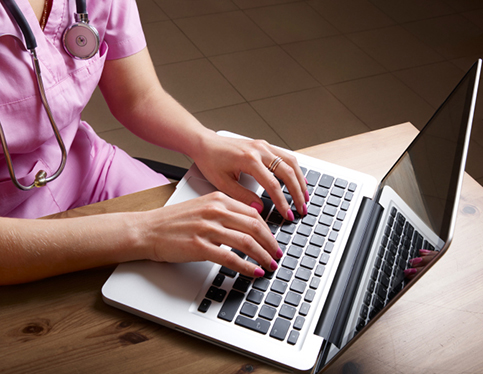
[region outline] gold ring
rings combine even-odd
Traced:
[[[275,170],[278,166],[283,160],[282,157],[278,156],[271,162],[268,168],[269,171],[273,173],[275,172]]]

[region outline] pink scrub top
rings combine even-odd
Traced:
[[[37,54],[39,59],[47,97],[68,152],[66,166],[60,177],[41,188],[25,191],[16,188],[10,179],[3,151],[0,147],[0,216],[31,218],[39,217],[168,183],[165,177],[152,171],[116,147],[107,143],[98,136],[88,124],[81,120],[81,113],[99,82],[106,59],[116,59],[129,56],[142,50],[146,45],[135,0],[116,0],[86,1],[90,22],[98,30],[100,37],[100,51],[90,60],[78,60],[71,57],[63,50],[62,33],[74,20],[75,0],[54,0],[44,32],[41,28],[28,0],[17,0],[17,4],[27,20],[37,40]],[[39,94],[30,54],[26,49],[23,35],[16,23],[4,7],[0,4],[0,121],[4,130],[17,178],[24,185],[30,185],[39,169],[45,170],[50,177],[57,169],[61,160],[61,153]]]

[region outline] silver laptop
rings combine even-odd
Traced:
[[[419,256],[420,248],[438,252],[437,258],[447,249],[452,239],[470,135],[482,62],[478,60],[379,184],[373,177],[294,152],[307,179],[311,198],[306,216],[287,223],[276,210],[268,195],[252,177],[243,175],[239,182],[260,195],[265,206],[262,214],[284,253],[277,270],[257,279],[248,278],[220,265],[208,262],[181,264],[174,264],[140,261],[120,264],[101,289],[106,303],[164,325],[289,370],[318,372],[345,346],[368,328],[367,324],[388,309],[420,276],[409,282],[403,272],[410,267],[410,260]],[[194,165],[179,183],[168,204],[176,204],[216,190]],[[253,261],[235,248],[227,248],[249,261]],[[281,184],[289,202],[291,197]],[[227,136],[238,136],[230,133],[221,133]]]

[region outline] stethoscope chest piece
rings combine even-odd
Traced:
[[[85,22],[81,21],[73,24],[65,30],[63,37],[64,48],[69,55],[75,58],[82,59],[88,59],[94,56],[99,49],[99,35],[97,29]]]

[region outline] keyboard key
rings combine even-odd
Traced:
[[[311,271],[308,269],[304,268],[300,267],[302,268],[297,269],[295,277],[304,281],[308,281],[309,280],[311,275]]]
[[[290,320],[293,319],[296,313],[297,309],[293,307],[286,304],[283,304],[279,312],[279,315]]]
[[[291,256],[299,259],[303,252],[303,248],[302,248],[298,246],[290,246],[288,251],[287,254]]]
[[[251,289],[247,296],[247,301],[249,301],[255,304],[259,304],[262,302],[264,295],[265,294],[255,289]]]
[[[317,218],[311,215],[307,215],[302,219],[302,223],[308,226],[309,226],[313,227],[316,223],[317,222]]]
[[[314,300],[316,292],[312,289],[308,289],[305,295],[304,300],[305,301],[310,303],[311,302]],[[318,278],[313,278],[316,279],[320,279]]]
[[[282,300],[282,296],[273,292],[269,292],[266,298],[265,303],[271,305],[275,307],[278,307],[280,304]]]
[[[237,272],[230,269],[224,266],[223,265],[220,269],[220,273],[221,273],[231,278],[234,278],[236,276]]]
[[[211,305],[211,300],[205,299],[203,299],[198,308],[198,311],[204,313],[206,313]]]
[[[275,321],[274,325],[270,333],[270,336],[279,340],[283,341],[285,338],[288,331],[290,327],[290,323],[288,320],[281,318],[277,318]]]
[[[290,270],[283,267],[278,270],[276,278],[286,282],[290,281],[293,275],[293,271]]]
[[[331,195],[327,200],[327,204],[337,207],[340,205],[341,201],[341,199],[337,197]]]
[[[290,242],[291,236],[288,234],[283,232],[279,232],[279,233],[276,238],[279,244],[280,243],[286,245]]]
[[[233,319],[244,298],[244,294],[234,290],[231,290],[220,311],[218,314],[218,318],[231,322]]]
[[[295,345],[297,341],[300,334],[299,331],[292,330],[289,335],[288,340],[287,338],[287,343],[292,344],[290,345]]]
[[[291,290],[299,293],[302,294],[304,293],[306,287],[306,283],[297,279],[294,279],[291,284],[290,289]]]
[[[311,203],[308,208],[307,213],[310,215],[315,216],[319,216],[321,211],[321,206],[315,205]]]
[[[324,237],[326,237],[328,234],[330,229],[329,225],[322,224],[318,224],[315,229],[314,231],[315,233]],[[332,218],[331,221],[332,223]]]
[[[321,277],[323,274],[325,270],[325,266],[321,264],[318,264],[316,268],[314,274],[317,276]]]
[[[349,182],[341,178],[337,178],[334,184],[335,186],[345,189],[347,187],[348,183]]]
[[[310,235],[312,231],[312,228],[313,227],[302,224],[298,227],[297,232],[297,233],[302,235],[304,236],[308,236]]]
[[[310,170],[309,170],[306,176],[307,182],[307,184],[311,186],[315,186],[320,176],[320,173],[316,171]]]
[[[270,322],[267,321],[260,318],[253,320],[243,316],[238,316],[235,321],[235,324],[242,326],[251,330],[262,334],[266,334],[268,331],[270,327]]]
[[[278,293],[283,294],[284,294],[288,286],[287,283],[283,282],[279,280],[274,280],[271,287],[271,290]]]
[[[317,289],[320,283],[320,278],[318,277],[313,277],[311,281],[309,286],[310,288],[315,290],[316,289]]]
[[[319,223],[330,227],[332,224],[333,220],[332,216],[328,215],[322,215],[319,219]]]
[[[301,316],[297,316],[294,323],[293,328],[297,330],[301,330],[304,324],[305,320],[305,318]]]
[[[307,315],[310,309],[310,304],[303,302],[300,308],[299,313],[300,315],[305,316]]]
[[[317,235],[314,234],[310,239],[309,243],[312,245],[320,247],[322,247],[325,241],[325,239],[323,236]]]
[[[251,283],[251,280],[243,277],[238,277],[235,282],[233,286],[233,289],[235,289],[244,293],[247,291]]]
[[[226,290],[220,289],[216,287],[212,286],[211,286],[207,292],[208,293],[204,296],[207,298],[211,300],[219,302],[223,301],[224,298],[227,292]]]
[[[302,298],[300,294],[295,293],[291,291],[289,291],[286,296],[284,301],[286,303],[296,307],[300,304],[301,298]]]
[[[268,279],[262,278],[257,278],[254,282],[253,287],[261,291],[266,291],[268,288],[270,284],[270,282]]]
[[[301,266],[302,266],[308,269],[312,269],[315,267],[316,263],[316,259],[313,258],[308,256],[304,256],[301,261]]]
[[[345,190],[341,188],[337,187],[335,187],[331,190],[330,194],[333,196],[335,196],[341,198],[344,196]]]
[[[321,186],[329,189],[331,187],[334,180],[334,177],[330,176],[331,175],[323,174],[319,182],[320,187]]]
[[[253,318],[256,314],[258,310],[258,307],[255,305],[248,302],[245,302],[242,307],[240,311],[240,313],[251,318]]]
[[[314,192],[315,195],[318,196],[322,198],[324,198],[328,196],[329,192],[328,188],[320,187],[320,186],[316,188]]]
[[[212,285],[220,288],[225,278],[225,275],[219,273],[215,278],[213,281]]]
[[[313,196],[310,200],[310,204],[313,205],[320,207],[324,206],[325,200],[323,197],[319,196]]]
[[[282,216],[278,211],[274,210],[273,210],[269,217],[267,221],[277,225],[280,225],[282,222],[284,218]]]
[[[333,217],[335,216],[337,212],[337,208],[332,206],[326,205],[323,210],[324,215],[330,215],[328,216]]]
[[[282,262],[282,266],[289,269],[293,270],[297,267],[298,263],[298,261],[296,258],[288,256],[285,256]]]
[[[305,246],[307,243],[308,238],[301,235],[295,235],[295,237],[293,239],[292,243],[301,247],[305,247]]]
[[[327,264],[330,257],[331,256],[327,253],[322,253],[322,254],[319,261],[321,264],[325,265]]]
[[[276,309],[272,307],[267,305],[263,305],[258,316],[264,318],[271,321],[275,316],[277,310]]]
[[[312,257],[317,258],[319,257],[321,250],[319,247],[313,245],[309,245],[306,250],[305,254]]]

